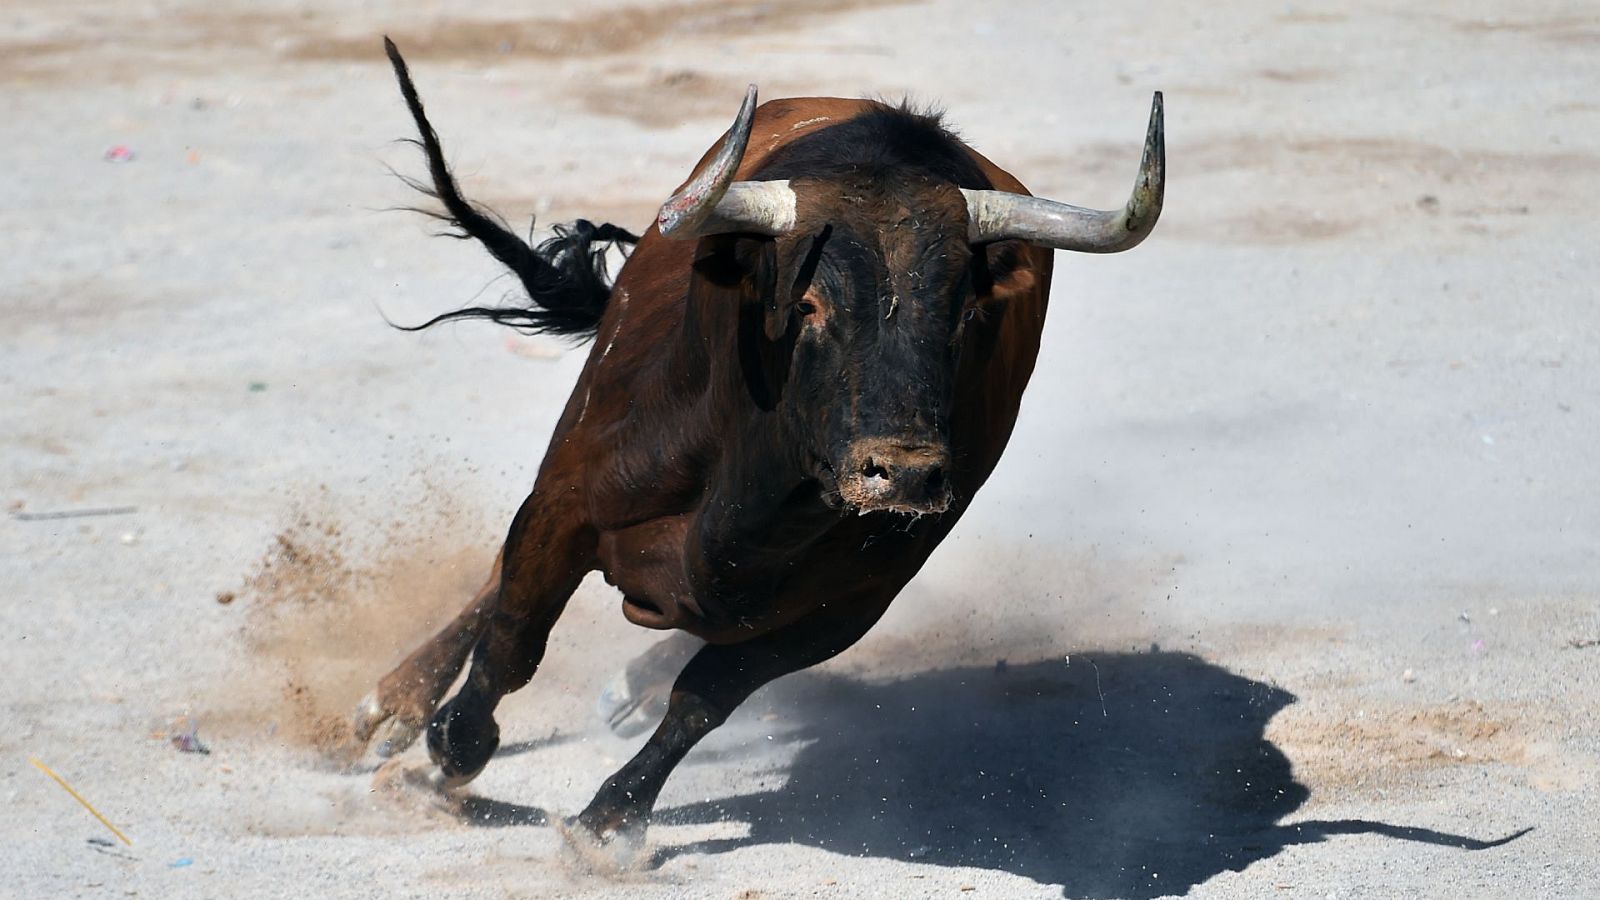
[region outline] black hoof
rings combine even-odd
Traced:
[[[448,702],[437,711],[427,727],[427,746],[431,757],[443,776],[443,786],[452,788],[467,784],[483,770],[499,746],[499,729],[491,714],[477,712],[471,706],[460,704],[459,699]]]

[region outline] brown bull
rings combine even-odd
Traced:
[[[386,46],[416,124],[444,217],[518,274],[530,298],[526,307],[465,309],[433,320],[478,316],[537,331],[596,336],[596,341],[486,585],[458,617],[386,676],[356,714],[356,734],[367,742],[387,723],[380,753],[401,750],[426,726],[428,751],[448,784],[464,783],[479,773],[498,746],[495,704],[534,676],[550,631],[585,572],[598,569],[623,594],[623,615],[646,628],[680,629],[707,641],[677,676],[664,719],[638,754],[607,781],[574,824],[593,840],[641,839],[660,788],[683,755],[765,682],[833,657],[865,635],[961,516],[1002,455],[1037,357],[1055,249],[1110,253],[1133,247],[1148,233],[1160,212],[1164,161],[1159,93],[1155,99],[1139,180],[1125,209],[1102,213],[1031,197],[1021,183],[955,138],[935,117],[870,101],[805,97],[756,105],[753,86],[733,127],[643,237],[581,221],[534,249],[461,199],[398,51]],[[613,285],[606,285],[603,249],[611,242],[637,243]],[[437,705],[471,653],[471,669],[457,695]]]

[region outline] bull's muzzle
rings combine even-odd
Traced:
[[[884,511],[913,515],[944,512],[951,505],[952,493],[948,477],[949,451],[943,444],[892,439],[875,438],[855,441],[850,445],[839,473],[839,493],[844,502],[861,513]]]

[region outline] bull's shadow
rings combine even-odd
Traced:
[[[663,849],[660,858],[687,852],[712,852],[750,844],[799,842],[847,854],[892,858],[936,865],[1004,870],[1047,884],[1060,884],[1071,897],[1150,897],[1183,892],[1221,872],[1241,869],[1290,845],[1337,833],[1372,832],[1433,843],[1480,847],[1485,844],[1428,831],[1357,821],[1278,824],[1309,797],[1284,754],[1263,736],[1266,724],[1296,697],[1182,653],[1092,654],[1030,664],[934,671],[877,684],[832,675],[802,674],[774,686],[770,699],[800,728],[789,736],[802,742],[782,788],[658,812],[662,823],[749,822],[749,836]]]

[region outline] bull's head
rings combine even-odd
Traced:
[[[711,254],[744,245],[741,279],[756,282],[761,303],[742,317],[758,317],[766,361],[753,364],[777,381],[770,393],[805,464],[829,501],[863,512],[886,510],[912,514],[944,511],[951,502],[951,421],[957,366],[975,320],[982,322],[999,273],[1015,260],[1015,240],[1057,249],[1109,254],[1134,247],[1151,231],[1161,211],[1164,165],[1161,95],[1155,94],[1139,179],[1123,210],[1097,211],[1015,193],[965,188],[916,168],[839,169],[823,176],[800,170],[783,179],[735,181],[756,111],[754,85],[720,149],[695,178],[662,206],[657,223],[662,236],[680,240],[708,238]]]

